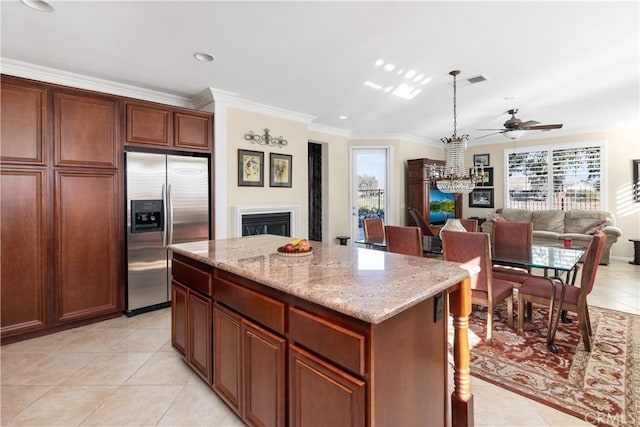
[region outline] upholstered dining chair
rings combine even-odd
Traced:
[[[492,336],[494,308],[503,301],[507,300],[507,319],[510,325],[513,326],[513,289],[516,284],[512,282],[493,277],[489,235],[482,232],[473,232],[463,233],[443,230],[442,237],[444,260],[463,263],[463,266],[480,266],[480,272],[471,276],[471,304],[487,307],[487,324],[486,341],[490,343]]]
[[[469,232],[477,232],[478,230],[478,221],[475,219],[466,219],[462,218],[460,219],[459,219],[464,228]]]
[[[493,255],[496,258],[526,259],[530,258],[533,239],[533,224],[529,222],[505,221],[495,222],[492,235]],[[521,283],[529,277],[530,269],[500,265],[493,265],[493,274],[495,278],[511,281],[517,283]]]
[[[421,228],[422,235],[427,236],[434,237],[436,236],[431,229],[421,214],[414,208],[409,207],[408,209],[409,213],[412,217],[417,226]]]
[[[423,250],[422,233],[419,227],[406,226],[385,225],[386,247],[388,252],[398,253],[408,255],[423,256]]]
[[[594,234],[590,242],[583,259],[583,268],[579,287],[566,284],[566,292],[561,309],[577,313],[578,317],[578,324],[586,351],[591,352],[591,340],[592,330],[588,310],[587,297],[592,291],[598,267],[603,251],[606,237],[604,233],[598,230]],[[524,311],[525,303],[543,304],[548,306],[551,300],[552,292],[552,286],[548,278],[536,277],[528,277],[518,289],[518,332],[521,336],[524,331]],[[560,292],[559,285],[556,289],[556,297],[559,298]]]
[[[383,242],[385,237],[383,220],[380,218],[368,218],[363,220],[363,227],[365,240],[376,241]]]

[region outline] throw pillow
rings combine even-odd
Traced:
[[[505,222],[506,220],[501,214],[495,213],[492,213],[488,214],[489,219],[496,222]]]
[[[607,222],[607,219],[602,219],[593,223],[587,227],[584,231],[585,234],[594,234],[595,230],[600,230],[604,227]]]

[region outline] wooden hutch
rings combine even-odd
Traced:
[[[429,195],[429,190],[437,188],[431,184],[429,167],[433,164],[440,165],[444,165],[444,161],[425,158],[407,160],[408,169],[407,172],[407,181],[408,193],[407,208],[411,207],[417,210],[425,219],[429,223],[430,204]],[[455,194],[455,218],[461,218],[462,214],[462,199],[461,194]],[[411,216],[407,214],[407,225],[417,225]]]

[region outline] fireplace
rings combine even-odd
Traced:
[[[266,226],[267,233],[283,235],[294,237],[300,236],[300,215],[298,206],[290,204],[268,204],[264,205],[238,205],[232,206],[231,224],[233,237],[238,237],[256,234],[263,234]],[[284,232],[285,222],[288,222],[288,229]],[[245,224],[247,219],[249,219],[250,224]],[[252,228],[246,229],[245,225]]]
[[[246,236],[264,234],[273,234],[291,237],[290,229],[291,221],[291,214],[288,212],[278,212],[274,213],[266,213],[242,215],[242,236]]]

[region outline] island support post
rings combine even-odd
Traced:
[[[470,352],[468,334],[469,320],[469,316],[471,312],[471,297],[470,278],[465,278],[458,286],[456,290],[449,294],[450,311],[453,315],[454,337],[453,347],[454,365],[454,389],[451,396],[452,427],[465,427],[474,425],[473,411],[473,396],[470,390]]]

